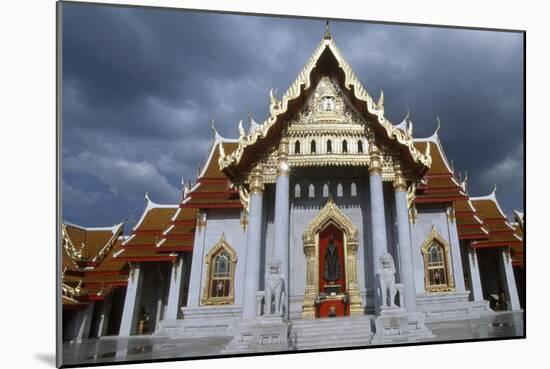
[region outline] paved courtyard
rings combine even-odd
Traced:
[[[63,365],[109,362],[178,358],[185,358],[220,355],[220,351],[229,343],[230,339],[226,337],[214,338],[181,338],[175,339],[146,336],[138,336],[129,338],[105,337],[98,339],[90,339],[79,344],[67,343],[63,345]],[[524,331],[523,320],[523,313],[498,313],[494,316],[475,319],[426,323],[436,336],[429,342],[444,341],[514,337],[522,336]]]

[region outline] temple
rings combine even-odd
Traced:
[[[259,124],[249,115],[250,125],[238,124],[239,138],[226,140],[213,128],[213,140],[208,156],[194,183],[183,183],[181,202],[167,205],[154,203],[147,194],[144,212],[127,237],[123,236],[122,223],[111,228],[93,229],[67,224],[63,225],[63,306],[66,341],[113,334],[120,336],[143,334],[174,337],[232,337],[224,352],[300,349],[430,340],[434,335],[425,323],[495,314],[497,310],[521,311],[524,300],[523,214],[516,212],[514,222],[509,221],[497,202],[496,189],[487,196],[471,197],[467,190],[467,180],[458,177],[446,156],[439,137],[440,123],[431,138],[413,138],[413,124],[408,114],[399,125],[391,123],[384,115],[384,93],[375,100],[369,95],[343,57],[328,30],[295,81],[280,98],[271,90],[268,119]]]

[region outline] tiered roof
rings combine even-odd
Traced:
[[[242,208],[239,196],[238,190],[231,186],[231,182],[225,174],[221,171],[219,166],[220,150],[227,152],[233,152],[238,146],[238,140],[222,138],[214,128],[214,140],[208,158],[193,187],[185,192],[184,198],[180,206],[182,208],[194,208],[198,209],[217,208]]]
[[[429,152],[432,160],[431,167],[429,168],[425,177],[425,181],[418,185],[416,189],[416,194],[415,203],[436,203],[461,201],[467,199],[467,197],[454,175],[454,171],[448,161],[444,152],[438,136],[439,126],[431,137],[420,139],[415,139],[414,144],[417,149],[422,152]]]
[[[192,251],[195,233],[196,222],[197,222],[198,209],[194,208],[184,208],[180,207],[177,210],[171,220],[169,226],[164,230],[162,240],[157,243],[157,248],[162,251],[171,252]]]
[[[132,234],[121,246],[121,251],[115,254],[115,259],[126,262],[176,261],[179,253],[192,251],[197,223],[200,209],[211,208],[242,208],[238,191],[231,186],[231,182],[219,168],[218,160],[220,156],[217,145],[223,145],[228,151],[237,148],[237,140],[223,139],[214,128],[214,138],[208,158],[194,185],[188,187],[184,185],[183,197],[180,204],[160,204],[153,202],[146,193],[147,204],[140,219],[132,230]]]
[[[62,227],[63,240],[62,245],[63,250],[62,265],[62,299],[63,307],[67,309],[82,308],[86,306],[90,300],[103,300],[113,288],[127,284],[128,273],[125,263],[118,262],[113,260],[113,255],[119,251],[122,243],[123,222],[112,227],[88,228],[66,222]]]
[[[178,205],[174,204],[158,204],[152,201],[146,193],[146,199],[147,203],[144,211],[140,219],[132,231],[132,235],[127,240],[123,242],[120,253],[115,254],[115,258],[122,261],[131,262],[170,261],[176,260],[177,254],[166,252],[162,252],[157,246],[164,238],[164,231],[169,227],[174,216],[178,210]]]
[[[455,207],[455,215],[459,238],[462,240],[471,240],[475,239],[480,240],[488,238],[489,233],[485,227],[483,222],[477,214],[477,212],[472,203],[469,197],[468,198],[459,200],[454,203]]]
[[[472,242],[472,247],[477,248],[497,247],[506,246],[514,247],[523,245],[522,239],[517,235],[514,227],[509,223],[505,214],[500,207],[495,195],[496,188],[490,195],[472,198],[472,203],[484,224],[484,228],[488,230],[489,234],[487,240],[480,240]]]

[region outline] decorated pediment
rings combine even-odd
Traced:
[[[336,81],[328,76],[324,76],[319,81],[313,92],[309,97],[306,103],[291,124],[309,124],[336,123],[359,124],[361,119],[359,115],[343,94]]]
[[[372,98],[361,84],[336,46],[330,34],[326,34],[296,79],[279,100],[274,89],[270,93],[269,117],[247,134],[241,128],[238,148],[228,154],[220,155],[219,162],[220,168],[228,177],[237,182],[241,181],[251,169],[255,165],[276,153],[277,146],[282,136],[294,130],[301,130],[308,134],[313,133],[315,127],[322,131],[327,129],[340,130],[339,125],[348,125],[349,130],[356,130],[356,139],[364,139],[361,150],[357,149],[357,154],[365,154],[361,165],[369,165],[366,144],[368,138],[373,138],[381,148],[385,146],[395,152],[415,177],[421,177],[431,165],[431,158],[429,152],[421,152],[414,146],[411,125],[405,128],[394,125],[384,117],[384,100],[382,92],[377,102]],[[327,155],[332,152],[331,143],[327,147]],[[325,164],[332,165],[332,159],[328,158]],[[349,163],[358,163],[350,158]],[[354,146],[358,144],[354,137]],[[317,152],[317,147],[310,151]],[[303,124],[311,127],[304,128]]]

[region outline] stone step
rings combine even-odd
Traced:
[[[371,318],[367,316],[349,317],[322,319],[303,320],[293,321],[291,329],[290,338],[292,341],[292,346],[299,350],[308,349],[339,347],[364,346],[370,344],[373,336],[371,329]]]
[[[330,332],[297,332],[293,337],[304,338],[309,338],[314,339],[318,337],[339,337],[344,336],[346,340],[359,337],[368,337],[372,336],[372,332],[370,331],[351,332],[341,331],[334,331]]]
[[[371,339],[367,339],[363,340],[339,342],[329,342],[323,341],[325,342],[311,343],[297,343],[294,348],[298,350],[319,349],[324,348],[324,349],[337,348],[350,347],[363,346],[367,346],[371,344]]]
[[[360,317],[351,317],[333,318],[313,319],[309,319],[293,320],[292,323],[293,326],[306,326],[311,325],[322,326],[320,325],[327,326],[333,325],[336,326],[354,326],[358,324],[365,324],[370,323],[372,317],[368,316],[362,316]]]

